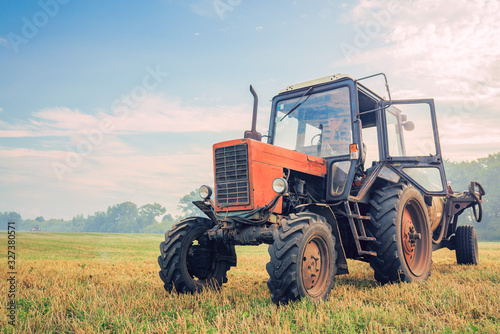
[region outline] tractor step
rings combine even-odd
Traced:
[[[362,245],[360,241],[367,242],[372,242],[376,241],[376,237],[370,237],[366,235],[365,222],[371,222],[371,216],[365,216],[360,214],[359,207],[358,203],[354,201],[353,202],[347,201],[345,204],[345,208],[355,243],[357,251],[360,256],[366,255],[375,256],[377,255],[377,253],[366,249],[366,244]],[[350,208],[352,203],[352,209]]]

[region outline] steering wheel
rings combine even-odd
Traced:
[[[322,133],[321,133],[314,135],[311,139],[311,146],[317,145],[319,144],[321,139]],[[317,136],[318,138],[319,136],[318,142],[319,143],[315,144],[313,142]]]
[[[471,196],[474,200],[474,204],[472,206],[474,217],[475,218],[477,222],[481,222],[482,218],[482,206],[481,204],[482,196],[486,194],[482,186],[477,182],[474,181],[470,183],[469,188],[469,192]],[[476,186],[477,188],[477,193],[476,190]]]

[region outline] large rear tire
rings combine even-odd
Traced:
[[[468,225],[458,226],[458,227],[455,233],[455,238],[456,258],[458,264],[473,265],[477,265],[479,260],[478,252],[478,248],[477,237],[474,227]]]
[[[205,218],[194,217],[183,220],[173,226],[172,230],[165,233],[165,242],[160,243],[160,250],[161,254],[158,258],[158,262],[161,269],[159,273],[160,277],[164,283],[164,288],[169,292],[175,290],[181,293],[187,293],[200,292],[205,288],[210,287],[218,289],[222,284],[227,282],[227,278],[226,274],[230,267],[236,265],[236,254],[233,246],[227,246],[210,241],[204,232],[213,227],[212,221]]]
[[[282,219],[273,244],[269,246],[270,261],[266,267],[269,274],[268,286],[272,295],[272,301],[276,304],[284,304],[302,298],[308,298],[314,301],[326,299],[334,285],[334,279],[337,269],[336,264],[337,254],[335,248],[335,239],[331,232],[331,228],[323,217],[310,213],[300,213],[296,215],[292,215],[287,219]]]
[[[372,200],[370,214],[374,224],[368,229],[377,240],[372,248],[378,255],[370,260],[370,264],[374,271],[374,276],[376,280],[383,284],[391,282],[423,282],[430,276],[430,270],[432,259],[432,244],[430,224],[427,207],[421,194],[416,188],[402,183],[388,185],[380,189],[376,190]]]

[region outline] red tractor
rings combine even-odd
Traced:
[[[458,264],[478,264],[477,234],[472,226],[458,226],[458,216],[471,206],[477,221],[482,219],[481,201],[484,191],[479,183],[472,181],[467,191],[454,193],[446,182],[433,99],[392,101],[386,76],[382,73],[361,79],[339,74],[287,87],[273,99],[267,143],[261,142],[261,134],[256,131],[257,95],[250,86],[254,99],[252,130],[245,132],[244,138],[218,143],[213,146],[215,182],[215,192],[205,184],[199,191],[202,200],[193,203],[207,216],[187,218],[175,224],[160,245],[160,275],[166,290],[184,293],[198,292],[207,287],[217,288],[227,281],[226,272],[238,262],[234,245],[252,245],[269,244],[270,261],[266,267],[269,274],[268,286],[275,304],[284,304],[304,297],[315,301],[325,299],[333,288],[335,275],[348,274],[347,258],[368,262],[374,270],[374,277],[379,283],[398,282],[422,282],[430,276],[432,251],[445,247],[455,251]],[[361,81],[378,75],[383,77],[389,98],[385,99],[363,85]]]

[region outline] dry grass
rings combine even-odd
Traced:
[[[57,333],[65,332],[84,333],[108,332],[117,333],[139,332],[158,333],[170,332],[207,333],[239,333],[346,332],[350,333],[371,332],[478,332],[489,333],[500,332],[500,243],[480,243],[480,265],[476,267],[458,266],[455,261],[454,252],[442,250],[433,253],[432,277],[425,284],[400,284],[380,286],[373,279],[373,272],[367,264],[353,261],[349,262],[351,274],[338,277],[329,301],[317,304],[305,301],[278,308],[272,302],[266,285],[267,277],[265,266],[269,258],[266,246],[238,248],[238,266],[228,273],[229,281],[220,292],[208,291],[195,295],[175,295],[164,292],[159,276],[156,261],[161,235],[20,233],[17,238],[18,248],[18,324],[15,329],[8,325],[4,301],[0,313],[0,325],[4,333],[20,332]],[[0,292],[5,295],[6,271],[5,261],[0,267]],[[6,236],[4,232],[1,238],[5,255]]]

